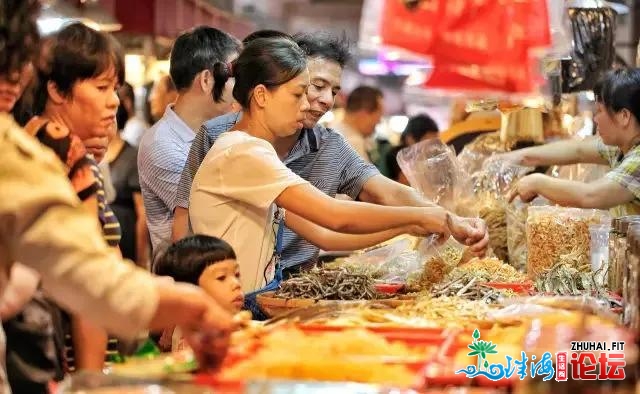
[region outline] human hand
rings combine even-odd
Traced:
[[[460,243],[469,247],[469,250],[473,255],[480,256],[484,255],[488,246],[489,238],[487,227],[485,221],[479,218],[464,218],[454,215],[449,215],[447,221],[452,236]]]
[[[533,174],[524,177],[517,182],[507,196],[507,200],[510,204],[518,196],[523,202],[527,203],[532,201],[538,196],[539,184],[540,178],[545,176],[541,174]]]

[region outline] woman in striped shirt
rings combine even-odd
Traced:
[[[68,26],[59,32],[53,41],[46,69],[41,71],[39,88],[36,97],[34,112],[40,115],[27,125],[27,129],[43,143],[53,149],[67,166],[69,177],[78,195],[88,210],[96,215],[104,237],[115,253],[120,253],[118,247],[121,235],[118,220],[106,202],[103,177],[96,163],[103,159],[110,139],[116,131],[115,117],[119,101],[115,90],[124,79],[123,61],[117,45],[111,36],[94,30],[80,23]],[[102,370],[107,346],[107,333],[82,319],[71,317],[71,337],[73,345],[73,364],[76,369]]]

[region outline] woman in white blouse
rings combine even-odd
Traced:
[[[222,134],[208,153],[194,179],[189,214],[194,232],[220,237],[231,244],[237,254],[243,288],[249,302],[256,293],[276,288],[281,277],[277,259],[279,253],[282,223],[314,244],[326,250],[351,250],[373,245],[403,233],[425,236],[435,233],[447,238],[451,235],[473,244],[484,237],[484,232],[464,224],[456,217],[439,207],[388,207],[331,198],[288,169],[273,148],[278,141],[296,134],[303,126],[302,122],[309,107],[306,95],[309,79],[305,53],[292,41],[286,38],[269,38],[252,41],[233,64],[217,63],[214,68],[215,86],[225,86],[230,77],[236,79],[232,95],[243,108],[242,118],[230,131]]]

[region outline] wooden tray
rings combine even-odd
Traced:
[[[258,304],[262,310],[268,317],[272,318],[280,316],[295,310],[323,304],[341,302],[341,301],[331,301],[307,299],[286,299],[273,296],[275,292],[271,292],[267,292],[257,295],[256,299]],[[413,298],[402,299],[396,298],[389,299],[373,300],[373,302],[390,306],[394,308],[401,305],[414,302]],[[354,301],[342,301],[346,304],[351,303]]]

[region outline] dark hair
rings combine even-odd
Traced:
[[[129,99],[134,105],[135,103],[135,94],[134,89],[132,85],[125,81],[122,84],[118,91],[119,94],[122,102],[124,98]]]
[[[40,9],[40,0],[3,0],[0,4],[0,75],[5,75],[8,77],[12,74],[20,71],[23,66],[33,59],[37,54],[40,41],[40,37],[36,22]]]
[[[77,82],[96,77],[113,67],[119,84],[124,82],[124,60],[121,48],[113,36],[107,33],[97,31],[81,23],[72,23],[64,28],[55,36],[49,59],[45,70],[40,70],[39,77],[39,88],[36,94],[35,113],[39,114],[43,112],[48,97],[47,84],[51,80],[62,94],[69,95]]]
[[[316,32],[314,33],[299,33],[293,36],[294,41],[300,46],[307,56],[312,58],[316,57],[336,62],[342,69],[350,59],[349,43],[345,35],[340,38],[326,32]]]
[[[179,282],[184,282],[198,285],[198,280],[206,268],[216,263],[229,259],[236,260],[236,255],[233,249],[228,243],[221,239],[214,237],[203,235],[194,235],[176,242],[171,245],[161,257],[157,259],[153,266],[154,274],[161,276],[168,276]]]
[[[439,130],[438,126],[434,120],[429,116],[425,114],[420,114],[409,119],[409,120],[401,136],[401,144],[405,146],[408,144],[407,140],[410,135],[414,141],[418,142],[427,134],[433,132],[437,133]]]
[[[224,63],[216,63],[214,70],[215,86],[223,86],[231,76],[236,79],[233,91],[233,96],[243,109],[248,110],[253,90],[258,85],[262,84],[269,89],[273,89],[292,80],[304,71],[307,66],[305,53],[289,38],[258,38],[249,43],[233,63],[230,71],[228,65]]]
[[[347,99],[346,106],[346,112],[355,112],[363,110],[367,112],[371,112],[375,111],[379,108],[379,104],[378,100],[382,98],[383,94],[381,90],[377,88],[369,86],[359,86],[351,92]]]
[[[258,30],[251,33],[245,37],[242,41],[243,45],[246,45],[252,41],[261,38],[291,38],[291,36],[286,33],[276,30],[265,29],[263,30]]]
[[[171,76],[169,75],[163,75],[158,81],[158,83],[164,83],[167,92],[172,92],[177,91],[177,88]]]
[[[622,68],[608,71],[596,85],[594,89],[594,93],[597,101],[601,103],[610,111],[617,112],[623,109],[628,109],[639,122],[640,120],[640,68]]]
[[[218,29],[206,26],[200,26],[180,35],[174,42],[170,58],[170,75],[178,91],[182,91],[191,87],[197,74],[205,70],[209,70],[213,73],[214,63],[225,62],[230,55],[237,52],[242,48],[239,41],[230,35]],[[213,91],[214,102],[220,102],[225,84],[219,85],[215,83]]]

